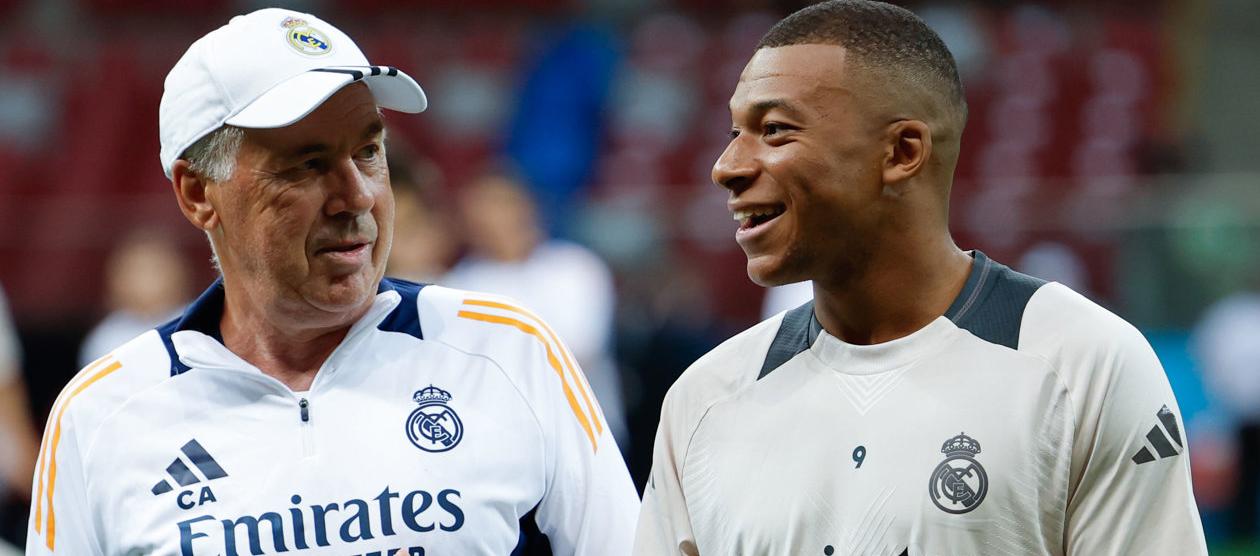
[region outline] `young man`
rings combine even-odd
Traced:
[[[161,159],[184,217],[209,236],[222,277],[176,320],[128,343],[84,369],[63,391],[48,422],[37,471],[28,547],[29,554],[272,554],[306,550],[337,554],[507,554],[521,547],[530,528],[545,534],[556,554],[628,553],[638,506],[625,466],[582,374],[552,330],[530,312],[502,298],[382,278],[391,243],[393,212],[380,108],[419,113],[428,101],[412,79],[394,68],[370,65],[349,37],[312,15],[267,8],[238,18],[194,43],[168,75],[160,112]]]
[[[1186,441],[1173,394],[1153,352],[1135,328],[1060,284],[1043,282],[955,246],[947,229],[948,195],[967,111],[954,62],[940,39],[915,15],[886,3],[842,0],[811,6],[783,20],[768,32],[744,70],[731,100],[732,139],[713,169],[713,180],[729,191],[729,207],[740,224],[735,238],[747,254],[749,276],[763,286],[813,279],[814,301],[757,325],[723,344],[693,365],[674,385],[665,402],[636,540],[638,554],[962,555],[967,554],[1205,554],[1204,540],[1191,489]]]

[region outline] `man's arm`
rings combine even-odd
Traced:
[[[1100,364],[1113,367],[1098,374],[1108,382],[1096,385],[1080,402],[1099,409],[1086,411],[1087,418],[1097,416],[1093,435],[1077,435],[1073,454],[1084,455],[1084,466],[1070,494],[1065,535],[1065,549],[1068,555],[1176,554],[1188,556],[1207,554],[1203,530],[1192,491],[1187,437],[1177,404],[1164,372],[1151,347],[1135,329],[1127,327],[1113,352],[1098,358]]]
[[[654,448],[652,469],[645,490],[634,545],[634,554],[642,556],[684,554],[693,556],[698,554],[681,485],[682,465],[690,435],[688,428],[682,423],[684,417],[677,407],[676,384],[663,403],[661,417]]]
[[[76,428],[73,422],[73,417],[54,405],[41,446],[40,456],[36,464],[26,550],[27,555],[57,555],[86,556],[103,554],[104,550],[95,532],[92,509],[88,501]]]
[[[419,292],[419,313],[425,330],[434,331],[431,338],[488,358],[514,383],[528,407],[541,439],[542,487],[535,507],[523,512],[522,519],[531,514],[539,531],[546,536],[554,555],[591,554],[615,556],[629,554],[639,502],[627,469],[599,405],[573,355],[560,340],[554,329],[533,313],[508,298],[431,286]],[[530,547],[529,539],[523,537],[518,549]],[[443,315],[456,315],[454,321],[443,321]]]
[[[555,555],[574,555],[597,554],[611,556],[629,554],[639,505],[639,500],[626,466],[602,412],[574,357],[545,324],[530,315],[545,346],[545,361],[539,362],[547,383],[540,398],[545,407],[536,408],[548,441],[549,478],[546,493],[536,509],[535,519],[540,531],[546,535]]]

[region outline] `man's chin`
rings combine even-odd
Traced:
[[[752,282],[762,287],[775,287],[800,281],[803,279],[791,275],[785,268],[782,259],[771,256],[761,255],[759,256],[750,256],[747,263],[747,273]]]
[[[348,275],[328,278],[313,291],[309,292],[308,297],[316,306],[327,312],[355,312],[374,297],[378,288],[378,284],[373,275],[369,275],[365,273],[357,273]]]

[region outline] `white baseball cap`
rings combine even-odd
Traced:
[[[244,128],[275,128],[289,126],[306,116],[343,87],[360,80],[369,87],[379,107],[416,114],[428,107],[425,93],[411,77],[393,67],[370,65],[356,44],[340,30],[312,15],[278,8],[268,8],[232,18],[228,24],[213,31],[194,42],[167,75],[159,110],[160,160],[168,179],[175,161],[196,141],[226,124]]]

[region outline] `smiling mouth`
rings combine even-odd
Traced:
[[[733,219],[741,224],[738,230],[743,231],[751,230],[760,226],[776,218],[784,213],[787,208],[783,205],[778,205],[739,210],[733,212]]]

